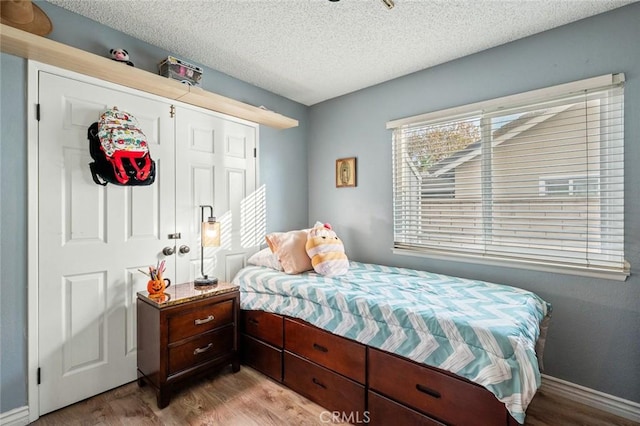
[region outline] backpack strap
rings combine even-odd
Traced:
[[[130,178],[127,174],[122,159],[127,158],[136,172],[135,176],[135,180],[142,181],[146,180],[149,175],[151,168],[151,159],[147,152],[133,151],[116,151],[110,159],[112,166],[113,166],[115,177],[122,186],[127,184]],[[139,167],[135,159],[144,159],[144,163],[142,167]]]
[[[98,138],[98,122],[95,122],[89,127],[88,132],[88,138],[89,140]]]
[[[130,158],[131,163],[136,172],[135,178],[139,181],[143,181],[147,179],[149,175],[151,168],[151,160],[149,154],[142,157],[144,160],[144,164],[142,168],[140,168],[134,158]]]
[[[113,167],[114,172],[114,176],[120,184],[125,185],[129,181],[129,177],[128,177],[124,168],[121,155],[117,155],[121,152],[117,152],[110,158],[110,162]]]
[[[106,186],[108,182],[100,182],[96,168],[96,164],[97,163],[93,162],[89,164],[91,173],[92,175],[93,181],[97,184],[102,186]]]

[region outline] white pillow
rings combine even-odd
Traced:
[[[261,250],[252,255],[247,261],[248,263],[253,265],[266,267],[280,271],[283,271],[283,268],[276,254],[272,252],[270,248],[268,247]]]

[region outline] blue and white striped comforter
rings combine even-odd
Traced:
[[[233,281],[240,286],[242,309],[266,311],[299,318],[329,332],[451,372],[484,386],[506,405],[507,409],[518,422],[524,423],[525,411],[540,384],[540,373],[534,347],[540,333],[539,323],[551,311],[551,306],[533,293],[513,287],[414,270],[353,262],[347,275],[330,278],[311,272],[289,275],[265,267],[249,266],[239,271]]]

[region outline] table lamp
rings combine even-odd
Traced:
[[[220,224],[213,215],[213,207],[209,205],[200,205],[201,213],[201,248],[200,253],[201,273],[201,277],[195,279],[194,284],[196,286],[209,286],[217,284],[218,279],[214,277],[208,277],[204,272],[204,247],[220,247]],[[204,212],[208,207],[210,214],[205,222]]]

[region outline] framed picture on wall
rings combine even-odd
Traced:
[[[356,187],[356,157],[351,157],[349,158],[342,158],[336,160],[336,188],[345,187]]]

